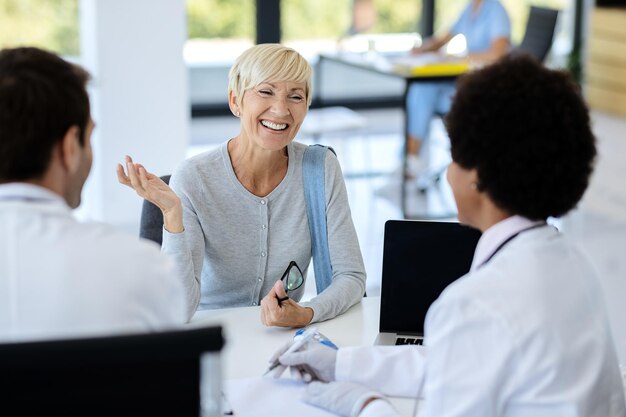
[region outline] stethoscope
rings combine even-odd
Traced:
[[[542,222],[521,230],[517,232],[510,236],[506,239],[492,252],[490,256],[477,267],[477,269],[480,268],[486,264],[504,247],[514,239],[521,234],[528,231],[539,228],[543,227],[548,226],[546,222]]]
[[[490,254],[488,258],[477,267],[480,268],[486,264],[501,250],[510,242],[521,234],[528,231],[539,228],[548,226],[548,224],[544,222],[530,226],[517,232],[510,236],[506,239]],[[415,403],[412,414],[413,417],[417,416],[417,412],[419,400],[419,395],[422,391],[424,383],[424,379],[423,377],[417,392]]]

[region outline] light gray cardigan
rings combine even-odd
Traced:
[[[163,251],[174,258],[186,291],[189,317],[198,309],[209,309],[257,305],[283,273],[290,261],[295,260],[305,275],[311,260],[311,242],[303,190],[302,161],[305,145],[295,142],[288,145],[289,164],[287,174],[281,183],[266,197],[257,197],[245,189],[235,176],[228,153],[226,142],[217,149],[198,155],[183,162],[172,175],[170,186],[182,200],[185,231],[176,235],[163,230]],[[313,322],[331,319],[359,302],[365,290],[366,275],[355,229],[352,220],[344,181],[338,161],[332,153],[328,151],[325,166],[325,182],[329,249],[333,272],[332,283],[327,289],[310,301],[302,304],[314,310]],[[289,294],[294,300],[300,300],[305,286]]]

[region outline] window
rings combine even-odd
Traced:
[[[319,52],[335,50],[341,37],[347,33],[350,23],[351,0],[281,0],[281,18],[282,42],[292,47],[309,59],[313,58]]]
[[[231,62],[246,49],[254,44],[255,30],[255,0],[186,0],[187,14],[188,38],[185,47],[185,57],[188,62]]]
[[[312,57],[318,53],[341,48],[363,53],[369,47],[374,47],[379,50],[410,49],[415,40],[415,36],[421,13],[421,0],[281,0],[281,21],[283,42],[293,47],[307,57]]]
[[[0,48],[24,46],[34,46],[53,51],[61,55],[78,56],[80,52],[78,0],[1,0],[0,5],[0,22],[2,22],[2,29],[0,33]]]
[[[217,105],[226,109],[227,98],[228,72],[235,59],[244,51],[254,45],[255,33],[255,0],[186,0],[187,16],[188,38],[185,44],[183,54],[189,70],[189,87],[190,100],[192,104],[198,104]]]

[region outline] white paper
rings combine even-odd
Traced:
[[[276,379],[268,377],[255,377],[251,378],[226,380],[224,384],[225,394],[235,417],[283,417],[331,417],[335,415],[324,410],[307,404],[301,400],[306,384],[296,380],[284,378]]]
[[[393,64],[406,66],[409,67],[417,67],[424,66],[430,64],[437,63],[446,62],[446,57],[436,52],[429,52],[415,55],[408,54],[404,56],[391,59],[390,60]]]

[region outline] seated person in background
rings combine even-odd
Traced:
[[[446,121],[453,159],[447,174],[458,208],[459,221],[482,231],[470,272],[447,287],[429,309],[425,323],[425,346],[361,347],[332,349],[314,341],[301,351],[280,356],[280,363],[310,371],[320,379],[337,382],[309,384],[305,400],[345,416],[393,416],[397,414],[376,390],[385,394],[425,398],[419,406],[419,416],[540,417],[622,417],[626,415],[623,387],[602,290],[596,272],[583,253],[560,232],[545,222],[550,216],[561,217],[576,206],[587,187],[596,154],[595,139],[591,131],[588,112],[578,87],[568,73],[550,70],[529,56],[510,56],[462,78]]]
[[[305,286],[289,293],[289,299],[279,302],[286,295],[280,278],[291,261],[295,261],[305,275],[311,260],[311,240],[303,188],[302,161],[306,145],[294,141],[311,101],[311,67],[303,57],[292,49],[276,44],[261,44],[248,49],[236,60],[229,74],[229,105],[233,114],[240,119],[240,133],[216,149],[186,160],[172,174],[170,187],[127,157],[125,170],[120,164],[117,174],[120,182],[130,187],[162,210],[164,219],[163,251],[176,259],[179,274],[186,290],[188,318],[198,309],[261,305],[261,321],[268,326],[301,326],[335,317],[360,301],[365,291],[365,270],[351,214],[345,185],[337,158],[328,151],[325,162],[325,186],[328,240],[332,272],[332,284],[308,303],[298,304]]]
[[[448,33],[428,39],[421,47],[413,49],[412,53],[417,54],[440,51],[453,37],[459,34],[463,34],[466,40],[468,54],[467,59],[473,64],[480,65],[494,61],[503,56],[508,52],[510,45],[510,22],[507,12],[498,0],[471,0]],[[431,120],[436,113],[445,113],[449,110],[451,99],[455,90],[454,81],[447,82],[420,82],[412,83],[407,94],[406,104],[408,123],[408,133],[406,146],[407,162],[405,176],[409,178],[417,178],[425,167],[419,157],[423,141],[427,139],[429,135]]]
[[[0,50],[0,206],[0,341],[59,338],[163,329],[185,323],[183,289],[172,273],[172,266],[154,245],[120,233],[104,225],[79,223],[73,218],[71,210],[80,204],[83,185],[90,171],[92,160],[91,134],[94,128],[86,86],[89,76],[85,70],[43,50],[32,47]]]

